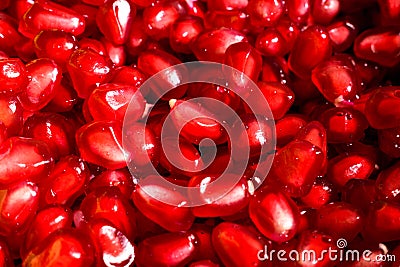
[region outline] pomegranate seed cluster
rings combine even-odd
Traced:
[[[338,266],[376,266],[399,267],[400,261],[400,0],[23,0],[0,0],[0,265],[29,267],[60,266],[72,267],[105,266],[169,267]],[[216,83],[198,82],[183,84],[176,82],[191,76],[200,80],[211,78],[206,62],[218,63],[222,67],[211,75]],[[205,64],[192,74],[188,68],[175,66],[195,61]],[[172,185],[193,190],[186,194],[159,183],[160,179]],[[239,174],[224,171],[230,166],[244,165],[244,171]],[[229,188],[217,183],[222,174],[228,181],[237,181]],[[220,77],[230,76],[235,82],[228,85],[219,83]],[[250,106],[246,99],[253,97],[256,91],[262,96]],[[229,108],[236,116],[224,112],[219,104]],[[214,148],[211,163],[204,157]],[[194,101],[200,98],[212,99],[204,104]],[[218,199],[212,194],[228,188]],[[202,205],[188,205],[195,197]],[[349,257],[345,252],[359,253],[359,257]],[[231,153],[235,147],[247,153]],[[301,257],[310,251],[315,253],[313,257]],[[257,86],[256,90],[247,90],[250,83]],[[169,135],[177,131],[177,140]],[[228,67],[240,72],[233,75]]]

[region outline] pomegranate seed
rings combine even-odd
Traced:
[[[131,25],[132,20],[136,14],[136,10],[135,6],[131,4],[128,0],[113,0],[105,2],[100,8],[98,12],[96,18],[97,25],[99,29],[104,35],[108,40],[117,45],[123,44],[126,42]]]
[[[47,104],[44,110],[50,112],[64,112],[71,111],[72,109],[78,101],[77,93],[76,92],[73,88],[66,80],[67,79],[62,79],[60,85],[58,86],[54,96],[51,101]]]
[[[225,27],[223,28],[233,29],[233,30],[245,32],[249,30],[249,20],[248,15],[244,12],[240,10],[227,10],[223,11],[215,10],[209,10],[205,15],[204,21],[206,29],[220,28]]]
[[[135,18],[132,20],[130,30],[127,37],[126,41],[126,45],[127,53],[128,53],[132,56],[137,56],[146,49],[146,48],[148,44],[148,40],[149,38],[145,31],[144,26],[143,18],[138,13]]]
[[[124,66],[121,67],[114,70],[113,76],[110,82],[112,83],[130,85],[135,87],[138,88],[144,83],[147,78],[145,74],[136,67]],[[141,94],[146,93],[141,88]],[[146,94],[143,95],[146,96]]]
[[[277,1],[273,0],[250,0],[247,6],[247,12],[250,18],[250,22],[255,26],[264,27],[272,26],[277,22],[284,12],[284,2],[280,0]]]
[[[399,173],[400,173],[400,163],[397,162],[397,163],[379,173],[378,177],[376,181],[376,190],[378,194],[378,195],[381,199],[394,201],[399,202],[400,198],[400,184],[397,178]]]
[[[69,59],[67,66],[68,72],[71,77],[72,83],[74,88],[77,92],[79,97],[83,98],[87,98],[94,89],[98,84],[106,82],[111,78],[112,68],[112,64],[110,60],[98,53],[92,50],[88,49],[78,49],[73,52]]]
[[[324,179],[317,179],[312,186],[310,192],[306,195],[300,198],[301,202],[306,205],[306,206],[311,208],[318,209],[327,204],[335,199],[335,193],[337,193],[332,184]]]
[[[95,89],[93,91],[88,98],[87,102],[89,111],[94,120],[115,120],[122,123],[129,103],[130,104],[129,115],[129,121],[135,121],[141,118],[145,108],[145,101],[141,93],[137,91],[137,88],[133,86],[108,83],[101,85]]]
[[[255,231],[253,231],[242,225],[229,222],[223,222],[214,228],[212,235],[212,243],[220,259],[225,266],[261,266],[262,263],[258,260],[257,256],[259,251],[264,249],[264,244]]]
[[[99,54],[106,57],[107,53],[104,43],[98,40],[90,38],[85,38],[87,37],[83,38],[78,42],[78,48],[83,50],[87,50],[86,49],[94,51]]]
[[[400,101],[400,87],[395,86],[391,87],[383,87],[375,90],[371,95],[367,101],[365,105],[365,115],[371,127],[378,129],[384,129],[396,127],[400,124],[400,115],[397,111],[397,105]]]
[[[18,27],[18,22],[13,18],[4,13],[0,13],[0,29],[2,33],[0,37],[0,51],[2,51],[9,55],[15,55],[16,53],[16,49],[15,44],[20,43],[23,39],[17,29]]]
[[[67,208],[62,206],[48,206],[37,213],[28,229],[26,236],[24,245],[25,255],[34,248],[36,244],[41,243],[51,234],[61,229],[71,228],[72,224],[72,215],[71,211]]]
[[[197,239],[197,244],[196,253],[192,261],[203,260],[209,260],[215,262],[219,262],[219,260],[214,249],[212,242],[212,232],[214,224],[214,223],[215,222],[211,221],[205,224],[193,224],[193,225],[190,230],[196,237]]]
[[[299,222],[299,216],[300,214],[297,206],[294,201],[283,193],[278,191],[271,187],[267,187],[258,190],[250,201],[249,208],[249,215],[252,221],[260,232],[268,238],[275,242],[282,243],[293,238],[296,233]]]
[[[307,22],[310,12],[311,6],[311,2],[313,1],[307,0],[289,0],[286,2],[287,12],[290,19],[291,20],[297,23],[303,24]]]
[[[45,1],[35,1],[34,3],[23,16],[19,23],[19,31],[27,37],[32,38],[43,30],[60,30],[77,36],[83,33],[85,29],[85,20],[83,16],[72,10],[56,3],[44,0]]]
[[[212,61],[216,62],[223,63],[224,57],[226,51],[229,46],[235,43],[242,42],[247,42],[247,38],[243,33],[230,29],[221,28],[219,29],[205,31],[199,35],[193,43],[192,50],[197,59],[201,61]]]
[[[400,128],[398,127],[396,128],[385,129],[378,131],[378,133],[379,147],[381,151],[394,158],[400,158]]]
[[[397,1],[391,0],[379,0],[378,2],[381,14],[380,14],[383,21],[385,25],[400,25],[399,23],[400,15],[400,5]]]
[[[122,128],[120,123],[116,121],[96,121],[85,125],[76,131],[76,141],[81,157],[86,161],[113,170],[125,167],[126,166],[125,153],[122,148]]]
[[[289,143],[279,150],[275,158],[271,169],[271,173],[279,182],[283,188],[289,195],[297,197],[304,196],[310,192],[312,184],[315,182],[316,178],[320,172],[320,169],[324,160],[324,156],[322,150],[318,147],[307,141],[303,140],[296,140]]]
[[[105,47],[106,53],[111,61],[113,62],[114,67],[119,67],[124,65],[126,61],[127,55],[125,51],[125,47],[122,45],[116,45],[108,40],[102,37],[102,41]]]
[[[129,199],[132,193],[134,186],[133,180],[136,177],[132,177],[130,173],[127,169],[119,169],[117,170],[107,170],[90,180],[90,182],[88,185],[88,192],[96,191],[95,190],[100,187],[117,187],[125,197]]]
[[[3,168],[0,168],[0,178],[1,176],[0,184],[3,188],[17,182],[30,180],[34,182],[38,181],[46,177],[53,166],[54,161],[49,148],[45,142],[28,138],[18,137],[12,137],[3,142],[0,149],[0,153],[1,157],[0,164]]]
[[[348,143],[358,141],[364,136],[364,130],[368,128],[368,123],[362,113],[354,109],[348,108],[336,107],[338,108],[332,108],[327,110],[320,115],[320,119],[321,123],[325,126],[327,134],[327,139],[329,143]]]
[[[400,62],[400,49],[398,44],[400,41],[400,31],[396,28],[373,28],[375,29],[370,29],[363,32],[356,38],[354,45],[354,52],[357,57],[377,63],[383,66],[390,67],[394,66]]]
[[[346,184],[343,191],[342,199],[347,202],[351,204],[355,207],[361,210],[365,213],[368,211],[371,205],[377,198],[377,194],[375,186],[375,180],[354,179],[350,179]]]
[[[14,96],[9,96],[2,94],[4,95],[0,95],[0,121],[5,125],[7,134],[9,136],[17,135],[22,129],[23,123],[23,109],[19,100]]]
[[[249,202],[249,195],[250,195],[246,179],[242,178],[230,191],[221,198],[215,201],[210,203],[208,197],[213,194],[213,192],[220,191],[224,189],[224,187],[220,189],[213,187],[211,187],[211,191],[208,186],[219,177],[215,176],[208,176],[205,175],[201,176],[196,176],[192,177],[189,183],[189,187],[194,187],[199,188],[198,193],[191,196],[194,199],[191,201],[196,202],[200,198],[202,202],[207,204],[197,207],[193,207],[192,210],[193,214],[197,217],[216,217],[229,216],[234,214],[241,210],[247,206]],[[231,175],[234,180],[236,175]],[[227,173],[225,175],[229,177]],[[227,179],[224,175],[224,179]]]
[[[57,231],[50,235],[42,242],[36,245],[23,260],[23,266],[74,266],[78,267],[91,266],[94,262],[94,256],[93,245],[86,240],[84,234],[72,229],[70,230]]]
[[[342,154],[330,160],[328,165],[327,176],[329,180],[340,187],[344,186],[349,180],[354,179],[367,179],[371,175],[375,168],[375,163],[370,157],[361,155],[357,153],[352,153],[350,154]]]
[[[352,101],[360,90],[360,86],[361,82],[351,58],[351,57],[343,55],[336,55],[317,65],[312,71],[312,80],[315,85],[328,101],[337,104],[343,101]]]
[[[182,195],[180,193],[168,188],[164,188],[162,185],[152,184],[150,182],[161,178],[154,176],[146,177],[144,181],[145,185],[137,185],[132,194],[131,198],[138,209],[140,211],[147,217],[158,224],[165,229],[172,232],[184,231],[189,229],[193,223],[194,217],[189,208],[184,206],[188,200]],[[168,203],[173,203],[176,205],[166,204]]]
[[[175,52],[189,54],[191,53],[191,49],[190,45],[200,33],[204,30],[203,21],[199,17],[191,16],[187,16],[178,19],[172,24],[169,38],[171,47]]]
[[[340,10],[340,0],[317,0],[312,3],[311,14],[313,19],[316,23],[325,25],[330,23],[338,14]]]
[[[137,264],[144,267],[159,266],[184,266],[191,261],[197,250],[197,237],[189,232],[181,232],[177,233],[168,233],[151,237],[148,238],[139,243],[137,251]],[[149,258],[148,255],[154,255]]]
[[[104,187],[103,188],[99,188],[85,196],[81,203],[80,208],[85,219],[89,221],[89,222],[97,218],[102,218],[109,221],[130,240],[133,240],[136,234],[135,211],[133,207],[117,188],[113,187],[108,188]]]
[[[283,146],[287,144],[291,141],[297,136],[299,132],[307,123],[307,122],[304,117],[296,115],[288,114],[277,121],[275,126],[276,128],[276,133],[277,145],[279,146]]]
[[[115,227],[108,221],[104,219],[95,219],[89,223],[89,230],[92,236],[96,249],[98,259],[97,260],[98,264],[102,263],[106,266],[129,266],[134,263],[136,248],[122,232]]]
[[[359,32],[359,28],[353,20],[349,17],[345,17],[338,20],[327,26],[327,30],[332,43],[333,50],[337,52],[342,52],[346,50],[351,46],[355,39],[358,32]]]
[[[292,90],[288,87],[279,83],[265,82],[256,83],[263,94],[265,98],[268,103],[272,113],[275,120],[281,119],[286,113],[292,105],[294,101],[295,96]]]
[[[55,159],[57,160],[61,157],[66,156],[74,152],[74,148],[75,142],[73,136],[75,129],[71,125],[69,121],[63,116],[59,114],[53,113],[36,113],[25,121],[23,130],[24,136],[41,140],[47,143]]]
[[[31,111],[36,111],[41,109],[45,106],[54,98],[57,88],[61,81],[62,76],[61,69],[57,66],[53,60],[42,58],[43,59],[38,59],[31,62],[26,65],[27,70],[30,80],[25,90],[19,94],[19,99],[24,109]]]
[[[331,55],[332,48],[331,43],[326,30],[319,26],[311,26],[300,32],[298,37],[289,56],[289,68],[298,76],[304,78],[309,78],[311,74],[312,69]],[[294,2],[298,0],[293,0]]]
[[[27,71],[25,66],[20,59],[6,58],[8,59],[0,59],[0,79],[1,89],[4,93],[8,93],[15,94],[20,92],[24,90],[28,83]]]

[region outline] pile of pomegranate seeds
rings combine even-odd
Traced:
[[[68,267],[109,266],[157,267],[162,266],[213,267],[288,266],[377,266],[400,267],[400,0],[43,0],[0,0],[0,266],[64,266]],[[184,84],[178,82],[191,77],[208,79],[207,65],[193,73],[187,68],[174,68],[179,63],[206,61],[223,64],[221,70],[212,74],[215,83],[200,82]],[[229,173],[223,176],[236,183],[228,189],[221,184],[211,187],[232,163],[246,167],[242,174]],[[248,105],[244,98],[254,96],[254,90],[246,90],[248,83],[256,84],[261,95],[259,105]],[[159,183],[160,179],[173,185],[196,190],[186,194]],[[146,88],[142,86],[154,75],[167,69],[162,77]],[[235,81],[234,87],[218,83],[219,78],[227,75]],[[222,111],[218,102],[236,114],[236,119]],[[205,98],[214,100],[205,105],[190,100]],[[213,200],[212,194],[225,189],[226,193]],[[232,75],[227,66],[240,70],[239,75]],[[235,145],[247,153],[231,153]],[[177,132],[178,140],[168,136],[168,132]],[[187,205],[194,198],[203,205]],[[258,113],[267,108],[272,116]],[[347,252],[358,253],[358,258],[350,257]],[[204,156],[214,152],[211,162]],[[239,133],[232,141],[231,131]],[[168,155],[163,145],[173,152]]]

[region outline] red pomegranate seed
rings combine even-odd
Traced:
[[[398,128],[393,128],[380,130],[378,131],[378,135],[379,147],[381,151],[394,158],[400,158],[400,127],[396,127]]]
[[[88,49],[94,51],[99,54],[103,56],[106,56],[107,54],[106,47],[105,49],[104,43],[99,40],[94,39],[84,37],[86,38],[82,38],[78,43],[78,48],[84,50]]]
[[[304,0],[289,0],[286,2],[287,12],[289,17],[292,21],[297,23],[304,24],[306,23],[310,14],[311,4],[311,3],[316,1]]]
[[[238,31],[243,31],[245,32],[249,30],[249,19],[248,14],[240,10],[227,10],[223,11],[215,10],[209,10],[205,15],[204,21],[206,30],[207,29],[220,28],[224,27]]]
[[[239,267],[240,266],[262,266],[263,263],[258,260],[257,256],[260,250],[264,250],[264,245],[263,240],[259,238],[259,234],[242,225],[229,222],[223,222],[214,228],[212,234],[212,244],[220,259],[225,266]]]
[[[397,111],[398,103],[400,103],[400,87],[392,86],[378,88],[373,92],[367,101],[365,105],[365,115],[371,127],[378,129],[386,129],[396,127],[400,124],[400,115]]]
[[[392,67],[400,62],[400,46],[398,45],[400,41],[400,31],[395,27],[393,28],[375,28],[367,30],[361,33],[356,39],[354,45],[354,52],[357,57],[363,59],[372,61],[386,67]]]
[[[328,143],[348,143],[358,141],[364,137],[364,130],[368,128],[368,123],[366,119],[362,113],[355,109],[338,107],[336,108],[332,108],[327,110],[320,115],[320,119],[321,123],[325,126],[327,133]]]
[[[286,115],[276,122],[275,129],[276,127],[276,133],[277,145],[281,147],[287,144],[291,141],[294,140],[295,136],[298,135],[299,131],[307,124],[306,118],[302,116],[290,114]]]
[[[57,30],[45,30],[40,32],[35,36],[34,41],[34,46],[35,52],[38,58],[49,58],[53,60],[59,66],[60,66],[64,71],[69,58],[72,53],[77,47],[77,42],[75,36],[69,33]]]
[[[37,111],[41,109],[49,103],[55,95],[57,88],[61,81],[62,75],[61,70],[57,64],[53,60],[42,58],[43,59],[38,59],[31,62],[26,65],[27,70],[30,80],[27,85],[26,89],[19,94],[19,99],[24,109],[31,111]]]
[[[312,18],[316,23],[325,25],[330,23],[338,14],[340,10],[340,0],[317,0],[312,3],[311,12]]]
[[[86,161],[112,170],[122,168],[126,166],[125,153],[122,148],[122,128],[120,122],[114,121],[96,121],[85,125],[77,130],[75,137],[79,152],[82,158]]]
[[[126,40],[126,47],[127,53],[128,53],[132,56],[137,56],[146,49],[146,48],[148,44],[148,40],[149,38],[145,31],[144,26],[143,17],[139,14],[137,14],[135,18],[132,20],[130,30],[128,34],[128,36]]]
[[[197,202],[200,198],[205,205],[191,208],[193,213],[196,217],[216,217],[229,216],[235,214],[247,206],[249,202],[249,198],[250,194],[247,181],[243,176],[228,193],[215,201],[210,202],[209,197],[215,192],[222,191],[226,188],[222,184],[220,188],[210,187],[208,186],[214,181],[218,179],[218,176],[213,176],[201,175],[199,176],[193,176],[189,182],[189,187],[197,187],[199,191],[191,195],[193,202]],[[232,179],[236,179],[235,175],[224,174],[224,179],[229,179],[226,177],[232,176]]]
[[[134,181],[135,177],[132,177],[128,169],[124,169],[112,170],[107,170],[98,175],[92,179],[88,185],[88,192],[92,192],[101,187],[117,187],[121,192],[125,198],[129,199],[132,193],[134,186]]]
[[[19,32],[17,30],[18,26],[18,22],[13,18],[4,13],[0,13],[0,29],[2,33],[0,37],[0,51],[2,51],[9,55],[15,55],[16,53],[16,49],[15,44],[19,43],[24,40],[23,39]]]
[[[398,230],[400,226],[400,203],[393,203],[380,201],[372,204],[371,206],[365,222],[365,227],[362,233],[363,237],[367,240],[371,240],[379,242],[386,242],[400,239],[400,233]]]
[[[57,161],[61,157],[66,156],[74,152],[74,148],[75,142],[73,135],[75,130],[67,119],[63,116],[59,114],[53,113],[36,113],[27,119],[24,124],[24,128],[23,132],[24,136],[41,140],[47,143],[50,148],[52,154]]]
[[[329,59],[318,64],[312,71],[312,80],[315,85],[327,100],[335,104],[338,104],[343,101],[352,101],[360,91],[361,82],[351,57],[344,55],[335,55]]]
[[[55,94],[51,101],[48,103],[44,109],[44,111],[51,112],[64,112],[71,111],[71,110],[75,105],[78,101],[77,93],[76,92],[71,85],[67,82],[65,78],[61,80],[61,84],[58,86]]]
[[[79,35],[83,33],[85,29],[85,18],[73,10],[65,7],[56,3],[44,0],[45,1],[36,1],[24,15],[20,21],[18,30],[24,35],[30,38],[32,38],[43,30],[60,30],[75,35]]]
[[[38,208],[39,200],[39,190],[38,186],[30,182],[24,181],[10,186],[6,189],[0,190],[0,196],[2,200],[0,210],[1,211],[0,222],[1,229],[0,231],[3,236],[7,236],[16,232],[25,231],[27,227],[32,221]]]
[[[370,209],[371,204],[375,202],[377,198],[377,194],[375,186],[375,180],[354,179],[350,179],[346,184],[342,191],[343,192],[342,199],[347,202],[351,204],[355,207],[361,210],[365,213]]]
[[[400,202],[400,183],[398,177],[400,173],[400,164],[398,161],[397,163],[390,167],[380,172],[376,181],[376,190],[378,194],[378,195],[381,199],[393,201]]]
[[[365,87],[375,87],[379,80],[381,80],[384,74],[383,71],[383,67],[375,63],[369,61],[363,60],[358,59],[357,61],[356,59],[356,67],[358,74],[361,78],[362,84]],[[361,95],[359,99],[361,100],[362,96],[367,94],[372,91],[367,91],[366,93],[365,91]],[[355,105],[356,101],[354,101]]]
[[[146,177],[144,181],[145,185],[137,185],[132,194],[131,198],[138,210],[142,212],[147,217],[161,226],[165,229],[172,232],[184,231],[189,229],[193,223],[194,217],[189,208],[184,206],[188,200],[182,195],[180,193],[168,188],[165,188],[161,185],[151,184],[151,181],[155,181],[160,178],[156,176],[149,177]],[[174,205],[168,204],[169,203],[174,203]]]
[[[337,186],[342,187],[351,179],[367,179],[372,173],[375,169],[375,161],[370,158],[370,157],[358,154],[359,153],[350,153],[348,154],[342,154],[329,160],[328,168],[327,173],[327,178]]]
[[[178,53],[182,53],[189,54],[191,53],[191,49],[190,45],[200,33],[204,30],[203,21],[199,17],[193,16],[186,16],[176,20],[171,27],[169,38],[170,45],[173,50]]]
[[[325,179],[321,178],[315,181],[311,188],[310,192],[306,195],[300,198],[301,202],[306,205],[306,206],[311,208],[318,209],[327,204],[331,202],[336,198],[335,194],[337,194],[337,193],[332,184]]]
[[[132,122],[136,121],[141,118],[145,108],[145,100],[140,92],[134,86],[109,83],[105,83],[94,89],[88,98],[87,101],[89,111],[94,120],[115,120],[122,123],[129,104],[130,105],[129,112],[129,121]]]
[[[48,177],[41,183],[40,195],[41,205],[44,206],[47,204],[64,204],[70,207],[74,202],[84,191],[85,187],[89,180],[90,172],[86,164],[78,157],[74,155],[70,155],[62,158],[57,162]]]
[[[72,83],[74,88],[77,92],[79,97],[83,98],[87,98],[94,89],[97,86],[101,83],[107,82],[111,78],[112,68],[112,64],[110,60],[98,53],[90,49],[79,49],[74,51],[71,56],[67,65],[68,72],[71,77]]]
[[[384,24],[387,25],[395,25],[399,26],[400,24],[399,19],[400,21],[400,3],[394,0],[379,0],[378,2],[381,14],[381,20],[382,18]]]
[[[51,234],[61,229],[71,228],[72,224],[72,215],[71,211],[67,208],[63,206],[48,206],[37,213],[28,229],[25,240],[23,248],[26,252],[21,256],[25,257],[28,252],[32,249],[38,244],[42,242]]]
[[[291,89],[285,85],[279,83],[265,82],[258,82],[257,84],[265,98],[268,103],[272,113],[275,120],[278,120],[282,118],[293,104],[295,95]]]
[[[151,237],[148,238],[139,243],[137,251],[137,264],[144,267],[159,266],[184,266],[191,261],[195,254],[197,249],[197,237],[189,232],[180,232],[178,233],[168,233]],[[152,258],[148,256],[152,254]]]
[[[131,204],[116,187],[104,187],[103,188],[99,188],[85,196],[81,203],[80,208],[85,219],[89,222],[97,218],[102,218],[109,221],[130,240],[134,239],[136,235],[136,231],[135,214],[136,212]]]
[[[94,254],[93,245],[87,240],[87,236],[76,230],[69,230],[57,231],[50,235],[42,242],[36,245],[28,255],[23,260],[23,266],[33,266],[37,267],[42,266],[73,266],[80,267],[91,266],[94,262],[95,258]]]
[[[105,266],[131,266],[135,259],[136,248],[132,242],[118,229],[114,226],[108,221],[104,219],[95,219],[89,223],[88,227],[94,243],[95,245],[97,256],[97,264],[101,264]]]
[[[324,154],[320,148],[305,140],[296,140],[289,143],[279,150],[275,157],[270,173],[275,177],[284,190],[290,195],[296,197],[305,196],[311,189],[311,187],[320,172],[324,159]]]
[[[2,94],[4,95],[0,95],[0,121],[5,125],[7,134],[9,136],[17,135],[22,130],[23,122],[23,109],[19,100],[14,96],[9,96]]]
[[[212,232],[214,224],[213,221],[209,221],[211,222],[207,222],[204,224],[193,224],[193,225],[190,230],[196,237],[197,239],[197,243],[196,253],[192,261],[203,260],[210,260],[214,262],[219,262],[219,261],[212,243]]]
[[[125,51],[125,47],[122,45],[116,45],[110,41],[105,38],[101,39],[105,47],[106,53],[112,62],[114,66],[114,67],[118,67],[122,66],[126,63],[127,55]]]
[[[249,209],[249,215],[252,221],[261,233],[271,240],[280,243],[285,242],[293,238],[296,233],[299,222],[299,217],[300,213],[296,204],[293,200],[283,193],[271,187],[266,187],[256,191],[254,197],[250,200]]]
[[[0,164],[3,168],[0,168],[0,184],[2,187],[7,186],[20,181],[38,181],[43,179],[46,177],[53,166],[54,161],[49,148],[45,142],[29,138],[17,137],[12,137],[3,142],[0,148],[0,153],[1,157]]]
[[[107,39],[116,45],[120,45],[125,43],[127,39],[130,29],[132,20],[136,14],[136,7],[127,0],[112,0],[106,2],[100,7],[96,17],[97,26]]]
[[[130,85],[135,87],[138,88],[144,83],[147,78],[145,74],[136,67],[127,66],[123,66],[114,70],[113,76],[110,82],[111,83]],[[144,90],[139,91],[146,96],[146,92],[144,92]]]
[[[20,59],[9,58],[7,59],[0,59],[0,77],[1,91],[4,93],[16,94],[24,90],[28,83],[27,71],[25,66]]]
[[[272,56],[281,57],[288,53],[290,48],[285,39],[279,31],[275,28],[267,28],[258,34],[256,41],[255,46],[259,52],[265,56]]]
[[[334,202],[321,207],[318,211],[317,218],[316,226],[317,224],[317,229],[331,236],[336,240],[343,237],[346,241],[351,242],[362,229],[363,227],[363,217],[361,213],[354,207],[350,204],[343,202]]]
[[[342,52],[346,50],[351,46],[355,39],[359,31],[359,26],[349,17],[345,17],[339,19],[328,26],[327,25],[327,30],[332,43],[333,50],[336,52]]]
[[[242,33],[231,29],[222,28],[202,32],[193,43],[192,50],[197,59],[201,61],[211,61],[216,62],[223,63],[224,57],[226,51],[229,46],[235,43],[242,42],[247,42],[247,37]]]
[[[145,173],[146,168],[153,167],[149,164],[157,165],[159,161],[160,157],[160,147],[159,140],[151,128],[142,123],[130,123],[127,125],[125,125],[125,144],[124,144],[126,151],[128,154],[128,165],[130,169],[139,173]]]
[[[171,27],[176,20],[180,17],[185,14],[184,8],[179,1],[174,0],[170,0],[156,5],[146,7],[143,11],[143,22],[145,27],[145,31],[147,35],[157,40],[169,37]]]
[[[258,27],[268,27],[272,26],[277,23],[277,22],[283,14],[285,6],[283,1],[279,0],[278,1],[274,0],[251,0],[247,6],[246,10],[250,18],[251,24]]]
[[[312,69],[331,55],[332,48],[330,40],[327,31],[323,28],[321,26],[313,25],[300,32],[291,52],[288,61],[290,69],[298,76],[304,78],[309,78],[311,74]]]

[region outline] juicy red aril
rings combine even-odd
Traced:
[[[125,51],[125,47],[122,45],[116,45],[107,39],[102,37],[102,41],[105,47],[106,53],[112,62],[114,66],[114,67],[118,67],[123,66],[126,62],[127,58],[127,54]]]
[[[88,49],[78,49],[73,52],[69,59],[67,66],[68,71],[72,81],[74,88],[77,92],[79,97],[83,98],[87,98],[97,85],[101,83],[107,82],[111,77],[112,68],[112,64],[109,59],[99,54],[92,50]]]
[[[24,109],[31,111],[35,111],[39,110],[48,104],[52,99],[55,95],[57,88],[61,81],[62,75],[62,71],[53,60],[42,58],[33,61],[27,64],[27,70],[30,80],[25,90],[22,91],[19,95],[19,99]]]
[[[287,144],[295,138],[295,137],[299,132],[307,123],[307,122],[304,117],[296,115],[288,114],[276,122],[275,126],[276,130],[276,134],[277,144],[279,146],[283,146]]]
[[[21,131],[23,124],[23,109],[19,100],[14,96],[8,96],[3,93],[0,97],[0,120],[6,127],[6,131],[8,136],[17,135]]]
[[[229,29],[222,28],[206,31],[200,34],[193,43],[192,50],[197,59],[201,61],[210,61],[222,63],[224,60],[224,55],[226,51],[229,46],[235,43],[242,42],[247,42],[247,38],[243,33]]]
[[[289,17],[292,21],[297,23],[304,24],[306,23],[310,14],[311,4],[312,1],[308,0],[288,0],[286,4],[287,9],[287,13]]]
[[[57,162],[48,177],[40,183],[41,189],[41,193],[40,197],[41,201],[41,205],[52,204],[64,204],[70,206],[76,199],[79,196],[84,192],[85,186],[88,183],[90,175],[89,169],[83,160],[74,155],[70,155],[62,158]]]
[[[112,170],[121,168],[126,166],[125,155],[122,146],[122,127],[120,122],[114,121],[96,121],[85,125],[76,131],[76,142],[82,159],[89,162]]]
[[[107,170],[98,175],[92,179],[88,185],[88,191],[91,192],[100,187],[117,187],[126,198],[130,198],[132,192],[134,187],[133,179],[135,179],[131,175],[128,169],[124,169],[112,170]]]
[[[312,186],[310,192],[306,195],[300,198],[301,202],[307,206],[316,209],[318,209],[335,199],[335,195],[336,191],[331,183],[322,178],[323,179],[317,179]]]
[[[74,152],[74,148],[75,142],[73,135],[75,130],[70,123],[67,118],[59,114],[55,113],[37,113],[25,120],[23,132],[24,136],[37,139],[46,142],[51,150],[52,154],[55,159],[58,159],[63,156],[66,156]]]
[[[386,200],[390,200],[398,202],[400,202],[400,182],[398,178],[398,176],[400,173],[400,164],[398,161],[397,163],[390,167],[380,172],[376,181],[376,190],[380,198]]]
[[[356,39],[354,45],[354,52],[357,57],[377,63],[383,66],[390,67],[394,66],[400,62],[400,49],[399,45],[400,39],[400,33],[399,29],[395,27],[391,28],[386,28],[376,28],[367,30],[360,34]]]
[[[336,104],[345,101],[353,100],[360,90],[361,82],[355,67],[352,61],[351,57],[343,55],[335,55],[329,59],[318,64],[312,71],[312,80],[315,85],[328,101]]]
[[[15,94],[20,92],[24,90],[28,83],[27,71],[25,66],[20,59],[8,58],[10,59],[4,59],[0,60],[0,91],[7,93]]]
[[[72,215],[71,211],[67,208],[62,206],[49,206],[37,212],[28,230],[26,235],[25,242],[23,248],[26,254],[37,244],[42,242],[52,233],[57,231],[61,229],[70,228],[72,225]]]
[[[0,186],[3,187],[22,181],[39,181],[46,177],[53,166],[54,161],[49,148],[45,142],[29,138],[17,137],[12,137],[3,142],[0,148],[0,153],[1,157],[0,162]]]
[[[273,0],[250,0],[246,10],[249,15],[251,24],[258,27],[264,27],[273,26],[279,19],[283,15],[285,6],[284,5],[284,1],[278,0],[279,1]]]
[[[311,187],[318,175],[324,161],[324,154],[320,148],[307,141],[301,140],[295,140],[280,149],[275,157],[271,170],[272,177],[276,178],[279,183],[282,187],[289,195],[298,197],[306,195],[311,189]]]
[[[138,88],[144,83],[147,78],[145,74],[136,67],[124,66],[121,67],[116,69],[115,70],[112,78],[110,81],[111,83],[120,84],[130,85],[135,87]],[[140,92],[145,95],[147,94],[141,90]]]
[[[228,222],[223,222],[215,227],[212,233],[212,243],[217,254],[225,266],[239,267],[240,266],[261,266],[262,263],[258,260],[257,256],[259,251],[264,249],[264,244],[262,238],[260,241],[259,235],[256,231],[252,231],[247,227],[239,224]]]
[[[142,212],[147,217],[169,231],[173,232],[184,231],[189,229],[193,223],[194,217],[189,207],[181,206],[188,201],[185,196],[169,188],[166,188],[161,185],[152,184],[147,182],[146,181],[147,180],[151,182],[155,179],[161,179],[153,175],[153,177],[146,177],[144,186],[138,185],[136,187],[132,194],[131,198],[138,210]],[[169,203],[174,203],[175,205],[167,204]]]
[[[363,211],[364,213],[368,211],[371,205],[371,204],[375,202],[377,198],[377,194],[375,186],[375,180],[355,179],[350,179],[346,184],[342,192],[343,192],[342,199],[347,202],[351,204],[355,207]]]
[[[36,35],[34,39],[34,46],[35,52],[38,58],[49,58],[53,60],[59,66],[64,70],[70,56],[77,46],[76,38],[72,34],[57,30],[45,30]]]
[[[326,30],[320,26],[311,26],[300,32],[291,52],[288,61],[290,69],[298,76],[304,78],[309,78],[311,74],[312,69],[324,60],[328,58],[331,54],[332,50],[331,43],[328,34]],[[293,0],[294,2],[298,0]]]
[[[122,123],[129,103],[130,105],[129,116],[129,120],[133,122],[141,118],[145,108],[145,101],[141,93],[134,86],[109,83],[105,83],[93,90],[88,99],[88,108],[94,120],[115,120]]]
[[[379,147],[381,151],[394,158],[400,158],[400,127],[396,127],[398,128],[383,129],[379,131],[378,130],[378,135]]]
[[[351,18],[343,17],[326,27],[332,44],[333,50],[337,52],[343,52],[351,46],[354,41],[359,30],[358,26]]]
[[[295,99],[293,98],[295,97],[293,91],[288,87],[279,83],[265,82],[260,82],[257,84],[267,102],[275,120],[281,119],[286,113],[292,105]]]
[[[168,233],[151,237],[148,238],[139,243],[137,251],[137,258],[136,258],[138,265],[145,267],[158,266],[185,266],[185,264],[189,263],[196,253],[197,245],[197,237],[193,234],[189,232],[180,232],[178,233]],[[152,257],[148,258],[150,254]]]
[[[19,26],[19,31],[27,37],[32,38],[42,30],[61,30],[75,35],[79,35],[83,33],[85,29],[85,20],[83,16],[72,10],[56,3],[45,0],[46,1],[36,1],[28,10],[24,15],[20,21]]]
[[[182,53],[190,54],[191,50],[190,45],[195,39],[204,29],[203,22],[200,18],[193,16],[188,16],[177,19],[172,25],[169,38],[171,47],[175,52]]]
[[[80,208],[85,219],[89,221],[99,218],[107,219],[128,237],[129,240],[133,240],[136,234],[135,211],[131,204],[122,194],[117,188],[113,187],[108,188],[104,186],[103,188],[99,188],[85,196],[81,203]]]
[[[278,191],[271,187],[266,187],[257,191],[254,196],[250,201],[249,208],[249,215],[252,221],[260,232],[268,238],[273,241],[280,243],[287,241],[293,238],[296,233],[299,222],[299,217],[300,213],[296,204],[292,199],[283,193]]]
[[[100,7],[98,12],[96,18],[97,25],[99,29],[104,35],[110,41],[115,44],[125,44],[131,25],[132,20],[136,14],[136,10],[135,6],[131,4],[129,0],[112,0],[106,2]]]
[[[317,0],[313,2],[311,10],[312,14],[312,17],[315,22],[321,24],[327,24],[332,21],[339,12],[340,4],[340,0]]]
[[[279,57],[283,56],[288,53],[289,49],[289,47],[281,33],[275,28],[268,28],[258,34],[256,41],[255,46],[259,52],[265,56],[274,56]]]
[[[213,10],[209,10],[205,15],[204,23],[206,28],[209,29],[215,28],[219,28],[223,27],[239,31],[247,31],[249,26],[247,13],[240,10],[227,10],[223,11]]]

